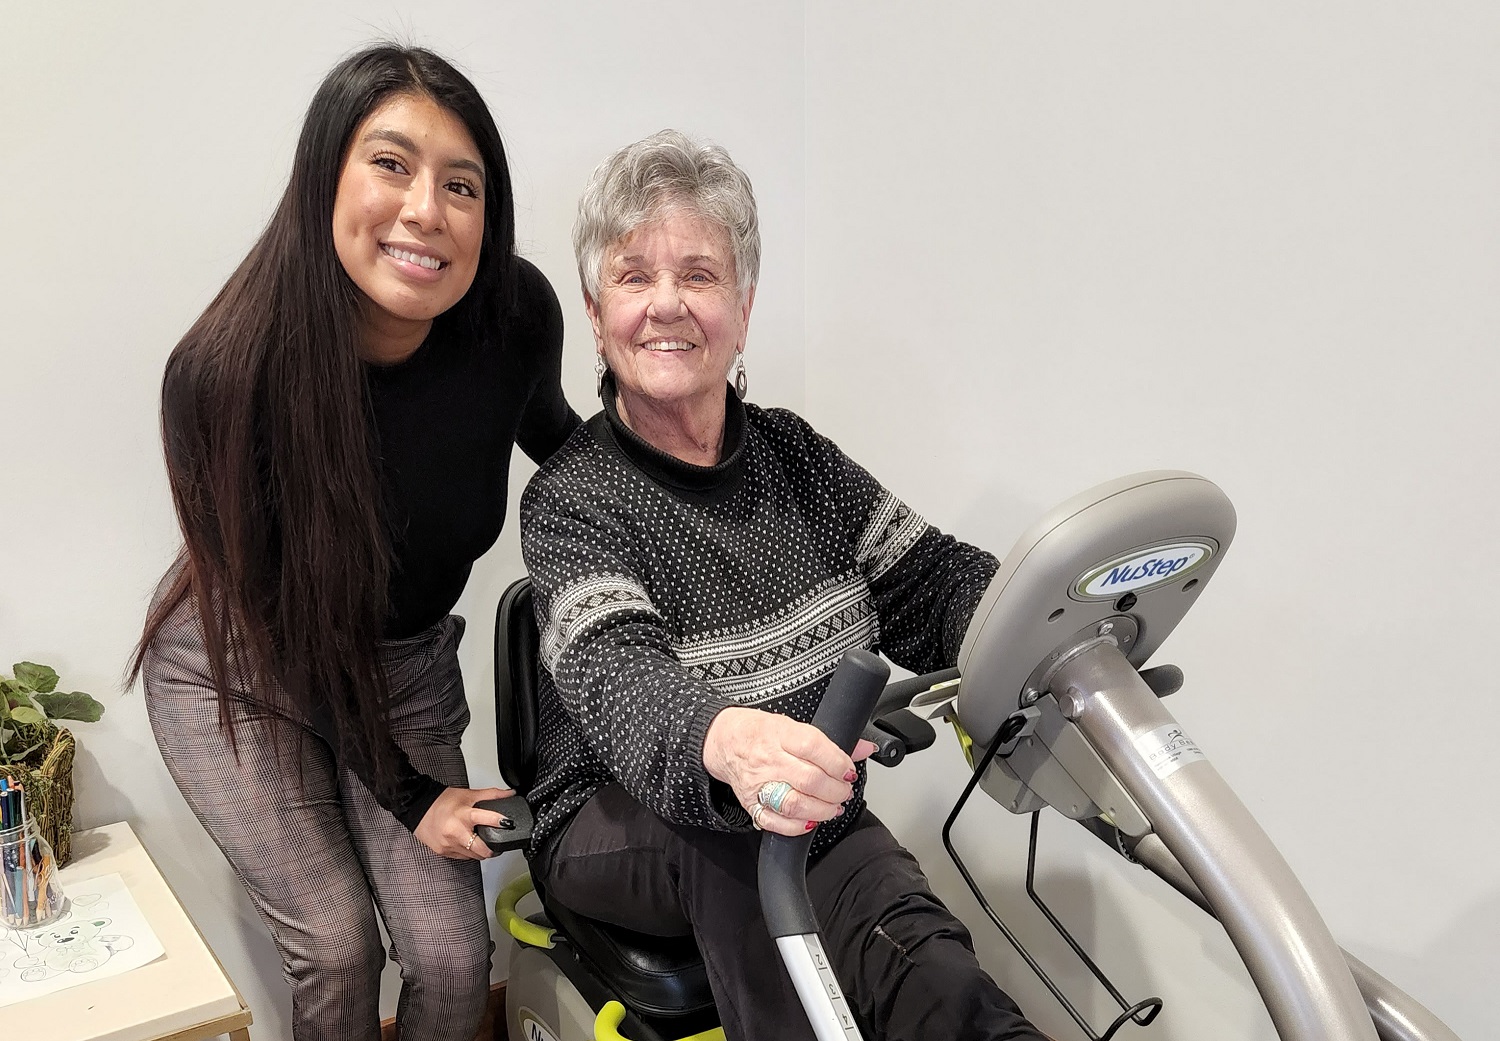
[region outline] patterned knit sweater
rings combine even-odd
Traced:
[[[723,461],[712,467],[693,466],[658,451],[623,426],[606,384],[605,410],[586,423],[540,470],[521,499],[522,548],[532,578],[541,640],[537,780],[528,796],[537,819],[532,849],[540,849],[598,789],[616,780],[638,801],[668,822],[719,830],[750,829],[749,818],[727,785],[710,777],[703,764],[704,737],[716,713],[729,706],[751,706],[809,721],[845,649],[868,648],[917,673],[953,666],[969,620],[997,567],[996,558],[934,529],[793,412],[744,405],[728,391]],[[834,844],[863,808],[864,763],[845,813],[817,829],[813,854]]]

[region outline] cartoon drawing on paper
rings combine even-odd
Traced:
[[[0,926],[0,1006],[134,969],[158,959],[164,951],[118,875],[108,875],[78,883],[64,914],[44,927],[20,930]]]
[[[37,949],[34,956],[24,956],[15,963],[22,970],[20,978],[28,982],[35,982],[63,972],[89,972],[101,966],[115,953],[133,947],[132,937],[116,934],[105,934],[101,931],[111,923],[108,918],[68,922],[72,915],[69,911],[62,920],[40,931],[33,932],[32,937]]]

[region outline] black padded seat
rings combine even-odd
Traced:
[[[714,1006],[706,970],[693,937],[654,937],[577,915],[550,898],[543,900],[549,918],[626,1006],[639,1013],[655,1017],[679,1017],[701,1012]]]
[[[707,974],[693,937],[656,937],[577,915],[537,888],[551,923],[627,1007],[646,1016],[672,1018],[700,1013],[714,1006]],[[497,743],[500,771],[513,789],[524,795],[535,782],[537,709],[536,698],[538,637],[529,577],[513,582],[502,596],[496,614],[495,665]]]

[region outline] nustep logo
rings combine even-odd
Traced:
[[[558,1041],[555,1035],[538,1020],[530,1009],[521,1008],[519,1016],[524,1041]]]
[[[1075,595],[1087,599],[1112,599],[1128,592],[1138,592],[1183,578],[1212,557],[1215,547],[1207,541],[1183,540],[1133,551],[1090,570],[1079,577],[1074,587]]]

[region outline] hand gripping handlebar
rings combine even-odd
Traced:
[[[792,837],[769,833],[762,837],[759,859],[759,887],[764,917],[819,1041],[859,1041],[861,1035],[819,939],[815,913],[806,888],[806,860],[815,831]],[[869,651],[856,649],[847,651],[831,680],[812,722],[845,752],[852,752],[873,711],[889,673],[889,666]]]

